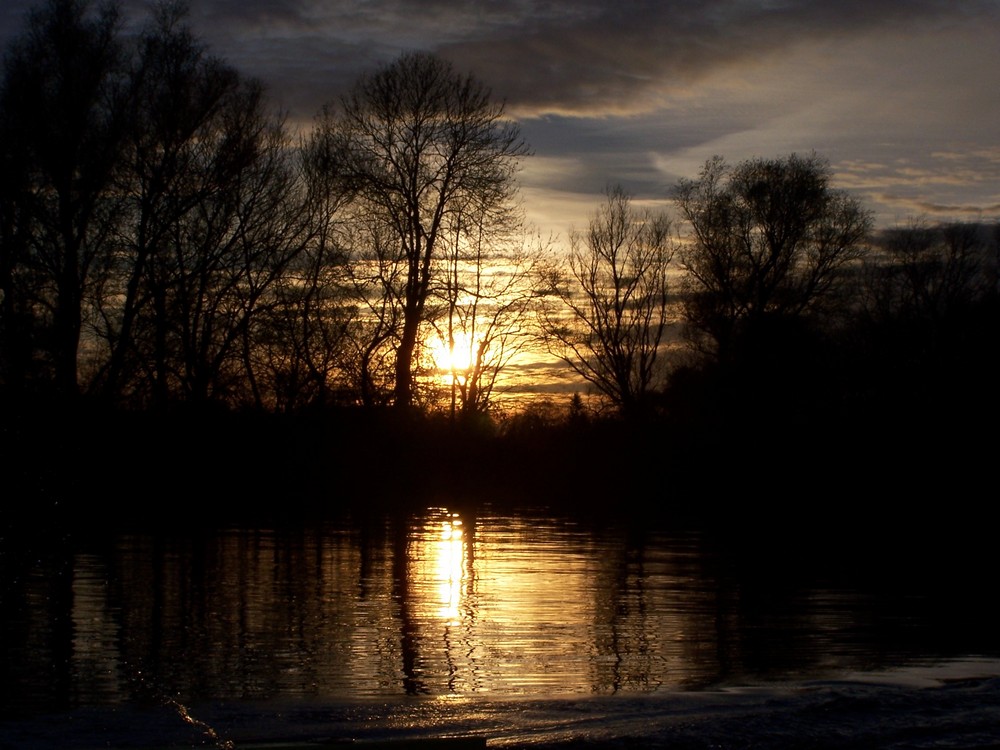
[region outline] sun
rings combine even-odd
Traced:
[[[454,345],[450,347],[446,337],[435,335],[428,340],[428,346],[430,355],[434,368],[445,373],[456,372],[465,372],[471,368],[472,360],[472,343],[468,335],[463,332],[456,332],[454,336]]]

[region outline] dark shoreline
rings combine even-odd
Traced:
[[[492,425],[461,425],[442,418],[348,409],[322,413],[290,415],[217,411],[181,411],[165,414],[78,409],[7,412],[0,423],[0,447],[6,465],[0,527],[67,526],[134,524],[309,523],[332,513],[425,508],[429,504],[511,507],[538,505],[590,517],[610,516],[742,529],[786,526],[800,533],[881,535],[913,527],[951,533],[986,534],[982,487],[994,483],[992,441],[971,430],[913,420],[896,424],[880,416],[794,429],[775,424],[753,431],[698,430],[666,420],[596,420],[522,425],[518,431],[502,432]]]
[[[264,706],[202,706],[194,710],[217,735],[215,740],[200,726],[189,726],[168,711],[99,709],[0,723],[0,746],[89,750],[98,747],[175,750],[185,747],[302,750],[567,750],[662,750],[752,747],[786,750],[794,748],[897,748],[932,747],[995,750],[1000,721],[997,701],[1000,677],[986,674],[932,685],[908,685],[851,677],[655,695],[568,698],[561,700],[502,700],[479,720],[463,716],[402,729],[389,727],[392,704],[373,706],[375,728],[341,720],[342,709],[325,712],[322,704],[278,704],[274,715]],[[503,721],[501,712],[537,711],[560,718],[562,722],[531,727]]]

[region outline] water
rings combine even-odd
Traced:
[[[433,505],[416,512],[355,514],[294,528],[142,529],[42,537],[7,533],[0,547],[0,630],[2,637],[0,748],[231,746],[324,739],[364,741],[454,735],[485,737],[489,746],[566,745],[697,747],[1000,747],[1000,640],[991,603],[995,585],[988,554],[910,534],[854,538],[723,533],[614,518],[576,518],[541,510],[462,510]]]

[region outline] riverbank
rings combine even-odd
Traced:
[[[0,426],[7,498],[1,511],[3,524],[151,524],[294,523],[349,509],[424,507],[429,503],[544,504],[583,513],[675,518],[678,523],[729,522],[736,528],[774,525],[885,530],[919,522],[933,528],[985,529],[978,499],[984,482],[992,481],[993,457],[990,438],[949,425],[917,420],[892,421],[880,415],[812,425],[768,424],[740,430],[724,425],[694,427],[663,419],[642,422],[584,419],[545,423],[527,420],[505,428],[489,423],[461,425],[440,417],[354,410],[294,415],[180,411],[164,414],[80,410],[70,413],[44,409],[4,416]]]
[[[969,672],[970,662],[933,666],[893,674],[854,675],[840,679],[739,686],[694,692],[552,700],[492,700],[486,697],[450,702],[448,708],[435,701],[357,705],[294,704],[201,706],[198,720],[206,726],[185,722],[169,710],[122,708],[68,712],[31,720],[0,722],[0,746],[53,750],[94,750],[99,747],[165,750],[192,746],[240,750],[510,750],[695,750],[753,748],[760,750],[842,750],[868,748],[897,750],[927,747],[972,750],[995,750],[1000,732],[1000,671],[996,662],[972,662],[980,671]],[[957,669],[965,675],[939,677]],[[392,728],[405,720],[409,728]]]

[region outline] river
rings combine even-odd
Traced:
[[[320,522],[279,527],[143,528],[40,535],[7,530],[0,546],[0,634],[2,638],[0,748],[197,747],[272,747],[323,741],[356,743],[454,736],[481,738],[488,747],[1000,747],[1000,632],[993,609],[995,574],[984,551],[963,557],[963,545],[905,533],[895,538],[727,531],[547,511],[544,507],[503,508],[433,505],[416,510],[343,514]]]

